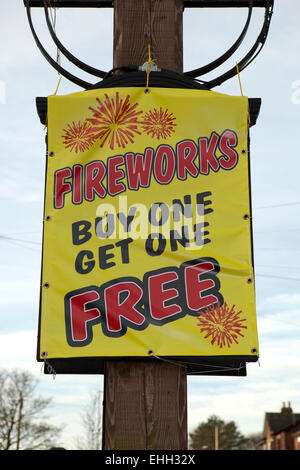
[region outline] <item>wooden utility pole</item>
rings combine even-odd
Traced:
[[[114,44],[113,61],[114,67],[131,64],[136,65],[141,65],[148,60],[148,44],[150,44],[152,57],[155,59],[156,64],[162,68],[172,70],[179,73],[183,73],[183,0],[114,0]]]
[[[219,450],[219,429],[217,423],[215,426],[215,450]]]
[[[187,449],[187,390],[186,369],[178,365],[148,358],[150,360],[122,361],[107,361],[104,376],[104,389],[105,397],[104,404],[103,449],[108,450],[183,450]],[[151,55],[159,67],[183,73],[183,39],[182,30],[183,0],[114,0],[114,67],[125,65],[141,65],[148,60],[148,45],[150,45]]]
[[[174,362],[152,357],[149,353],[149,358],[132,360],[118,359],[106,359],[104,372],[103,449],[108,450],[187,450],[187,391],[186,368]],[[253,60],[260,51],[266,40],[273,10],[273,0],[192,0],[55,0],[53,7],[103,8],[114,7],[114,52],[113,63],[114,67],[123,67],[128,65],[139,66],[148,61],[148,46],[150,45],[151,57],[160,68],[174,71],[183,74],[183,7],[212,8],[249,7],[248,19],[241,35],[234,45],[217,60],[208,65],[214,69],[228,59],[240,44],[248,27],[253,7],[265,7],[265,14],[263,26],[255,44],[239,63],[244,68]],[[54,369],[58,373],[96,373],[103,370],[103,360],[100,367],[97,357],[85,357],[76,359],[76,357],[48,359],[46,373]],[[34,28],[31,16],[31,7],[44,7],[47,20],[47,3],[43,0],[24,0],[30,27],[38,47],[45,58],[59,73],[84,89],[89,89],[93,84],[77,77],[65,69],[52,58],[43,47]],[[78,60],[60,43],[48,17],[47,25],[50,33],[58,49],[74,64],[82,70],[100,78],[106,77],[107,73],[101,70],[97,70]],[[245,361],[256,361],[258,357],[253,354],[257,352],[254,348],[249,355],[242,355],[238,362],[226,361],[222,364],[223,371],[225,365],[229,367],[229,372],[219,371],[218,375],[244,375],[246,371]],[[211,89],[235,75],[238,67],[232,67],[229,71],[209,82]],[[249,99],[251,124],[255,125],[260,107],[260,99]],[[47,98],[37,98],[37,105],[40,118],[44,125],[47,121]],[[202,76],[204,67],[185,73],[190,77]],[[215,447],[219,450],[219,430],[215,429]],[[43,357],[39,355],[38,360],[43,361]]]

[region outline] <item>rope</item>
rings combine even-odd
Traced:
[[[238,77],[239,83],[240,88],[241,96],[245,96],[243,94],[242,87],[241,83],[239,70],[237,62],[236,63],[236,68]]]
[[[239,85],[242,98],[244,96],[243,93],[241,81],[240,76],[239,68],[237,62],[236,63],[236,67],[238,79],[239,81]],[[251,124],[250,115],[248,111],[248,122],[249,128]]]
[[[152,59],[151,56],[150,48],[150,44],[148,44],[148,61],[146,67],[146,74],[147,76],[146,81],[146,85],[145,92],[149,92],[149,81],[150,73],[152,69],[152,64],[155,64],[155,59]]]

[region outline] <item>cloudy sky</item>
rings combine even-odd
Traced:
[[[299,211],[300,207],[299,181],[300,73],[299,53],[300,41],[300,4],[295,0],[275,0],[275,7],[269,37],[261,54],[241,75],[243,91],[246,96],[263,98],[261,112],[256,126],[251,129],[251,162],[257,314],[260,349],[260,363],[248,364],[246,378],[194,376],[188,378],[189,431],[214,413],[226,421],[233,419],[244,434],[262,431],[265,411],[279,411],[282,403],[290,401],[294,411],[300,412],[300,306],[300,251],[298,242],[300,231]],[[35,361],[39,295],[45,159],[45,131],[38,118],[35,106],[35,97],[53,95],[58,82],[58,75],[42,57],[31,36],[22,0],[3,1],[0,20],[0,179],[1,222],[0,237],[1,262],[0,281],[0,367],[28,370],[39,379],[38,393],[53,397],[54,405],[51,410],[53,423],[65,423],[65,429],[62,444],[70,448],[80,431],[80,413],[88,402],[91,391],[102,389],[102,376],[57,376],[55,380],[41,372],[41,364]],[[184,13],[184,69],[189,70],[211,61],[233,43],[245,21],[247,12],[243,9],[223,11],[186,9]],[[56,30],[61,40],[81,59],[104,70],[112,68],[113,13],[111,9],[78,11],[58,10]],[[263,20],[263,10],[256,9],[245,45],[226,67],[232,67],[255,40]],[[40,38],[55,58],[56,51],[48,36],[42,11],[34,11],[34,19]],[[236,95],[240,93],[238,79],[234,78],[214,91]],[[65,94],[81,90],[63,78],[58,93]],[[72,72],[72,67],[62,60],[62,64]]]

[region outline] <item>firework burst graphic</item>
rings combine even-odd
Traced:
[[[143,121],[141,122],[143,130],[146,134],[151,135],[152,138],[165,139],[175,132],[174,130],[175,122],[175,116],[166,109],[164,110],[160,107],[159,111],[155,108],[145,113],[143,117]]]
[[[110,98],[106,93],[104,101],[97,98],[98,105],[96,108],[90,107],[89,108],[93,113],[93,118],[88,118],[87,121],[89,121],[92,127],[95,138],[100,140],[100,147],[103,147],[107,140],[109,143],[109,147],[113,150],[116,146],[124,148],[129,142],[133,143],[136,134],[142,135],[138,128],[138,116],[143,112],[136,110],[138,103],[132,104],[130,102],[130,95],[127,95],[125,99],[120,98],[119,93],[116,92],[115,98]]]
[[[246,321],[245,317],[241,320],[240,315],[242,311],[235,312],[235,305],[233,305],[230,310],[226,302],[221,306],[216,304],[209,307],[206,311],[202,312],[198,318],[199,320],[198,326],[200,326],[200,332],[205,334],[204,339],[210,338],[212,346],[215,342],[217,346],[221,348],[226,347],[230,348],[234,341],[238,345],[238,337],[245,337],[240,330],[248,328],[241,323]]]
[[[76,153],[85,151],[91,146],[95,139],[90,123],[86,121],[82,122],[80,121],[76,123],[73,120],[72,124],[68,124],[67,128],[62,131],[66,134],[62,135],[63,143],[66,149],[70,149],[70,152],[74,150]]]

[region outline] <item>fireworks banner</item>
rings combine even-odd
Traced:
[[[45,194],[43,250],[38,351],[38,360],[61,358],[160,357],[243,357],[257,361],[258,351],[251,235],[251,215],[249,183],[248,128],[248,99],[202,90],[151,88],[148,93],[140,87],[98,89],[48,98],[48,147]]]

